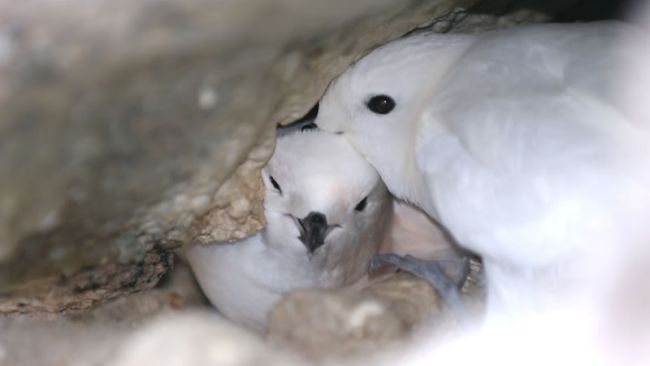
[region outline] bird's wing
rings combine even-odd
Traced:
[[[618,150],[624,144],[629,122],[617,106],[612,86],[619,61],[613,51],[625,27],[616,23],[595,23],[584,25],[546,25],[526,28],[516,31],[491,33],[471,48],[455,66],[445,83],[433,97],[422,121],[416,156],[418,167],[423,173],[440,218],[461,243],[473,243],[470,248],[482,253],[485,245],[498,254],[507,252],[511,260],[529,259],[542,262],[571,247],[553,248],[547,243],[585,241],[582,223],[604,218],[606,196],[615,191],[618,177],[614,176]],[[440,123],[448,133],[433,135],[428,129],[440,131]],[[599,196],[603,197],[602,203],[592,199]]]
[[[525,28],[519,31],[493,33],[470,49],[457,64],[440,93],[433,96],[432,112],[462,143],[469,153],[482,163],[506,169],[521,169],[530,164],[532,159],[560,159],[559,164],[579,155],[594,153],[604,146],[602,136],[617,130],[627,121],[617,104],[615,85],[620,72],[620,60],[616,51],[626,27],[617,23],[604,22],[578,26],[548,25]]]

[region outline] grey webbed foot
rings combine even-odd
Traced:
[[[419,259],[410,255],[402,256],[394,254],[379,254],[373,258],[370,264],[370,271],[374,270],[383,265],[392,265],[397,267],[429,282],[447,304],[455,313],[460,323],[467,328],[470,326],[470,318],[461,299],[459,289],[462,284],[469,273],[469,261],[466,257],[461,260],[450,260],[430,261]]]

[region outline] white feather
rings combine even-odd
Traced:
[[[321,101],[316,123],[321,129],[342,134],[377,169],[393,195],[413,203],[444,225],[461,245],[483,256],[487,278],[489,320],[524,315],[564,302],[579,301],[588,302],[603,294],[611,270],[617,266],[620,248],[640,238],[648,205],[647,153],[648,133],[619,106],[613,85],[620,75],[621,38],[637,31],[616,21],[586,24],[546,24],[468,35],[420,34],[401,39],[375,50],[332,83]],[[382,94],[389,95],[397,104],[389,114],[375,114],[365,106],[370,97]]]
[[[228,318],[258,330],[265,329],[267,313],[283,294],[300,288],[350,286],[365,280],[369,262],[379,249],[391,212],[391,198],[375,170],[340,137],[320,132],[308,131],[279,138],[274,154],[262,173],[266,187],[265,210],[267,225],[262,232],[236,243],[217,243],[207,246],[195,245],[188,250],[187,256],[202,289],[213,304]],[[328,223],[340,225],[327,236],[324,244],[309,256],[305,245],[298,239],[299,231],[294,218],[303,218],[313,210],[326,215]],[[364,197],[368,197],[367,204],[363,212],[354,209]],[[281,187],[281,192],[277,191],[270,181],[271,175]]]

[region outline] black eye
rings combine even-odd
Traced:
[[[355,207],[355,210],[360,212],[364,210],[365,209],[367,205],[367,201],[368,197],[366,197],[358,203]]]
[[[277,189],[281,194],[282,192],[281,188],[280,186],[275,179],[271,176],[269,176],[271,184],[272,184],[275,189]]]
[[[390,96],[384,95],[377,95],[372,97],[367,101],[366,106],[373,112],[379,114],[387,114],[391,112],[395,108],[396,104],[394,100]]]

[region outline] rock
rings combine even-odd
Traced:
[[[189,266],[184,261],[177,259],[174,270],[167,274],[154,289],[117,298],[100,305],[88,311],[67,312],[64,316],[56,317],[61,321],[69,321],[81,324],[104,324],[108,323],[115,324],[127,324],[131,326],[140,325],[153,318],[163,315],[176,314],[182,311],[211,308],[202,293],[196,282]],[[39,318],[32,313],[31,318]]]
[[[431,28],[434,32],[443,33],[451,32],[454,33],[474,33],[487,31],[501,28],[505,28],[523,24],[541,23],[550,21],[551,17],[546,13],[529,9],[520,9],[510,13],[500,15],[484,14],[475,14],[471,13],[466,9],[458,8],[439,18],[432,24]]]
[[[387,304],[388,309],[404,322],[408,329],[411,330],[434,317],[439,316],[443,313],[443,304],[437,293],[427,282],[415,277],[408,273],[401,272],[394,275],[386,277],[374,282],[369,286],[361,291],[362,296],[375,297],[380,299]]]
[[[187,265],[180,261],[170,276],[166,276],[154,290],[124,296],[96,307],[90,311],[69,312],[65,315],[43,314],[0,316],[0,365],[69,365],[73,366],[92,365],[106,365],[115,358],[115,354],[133,335],[159,319],[177,318],[181,314],[208,310],[207,305]],[[223,321],[213,321],[209,323],[221,329]],[[214,315],[207,318],[214,319]]]
[[[361,291],[350,289],[312,289],[299,291],[289,294],[276,305],[269,314],[268,337],[271,342],[288,348],[311,359],[323,359],[357,355],[366,350],[381,348],[392,345],[407,338],[417,326],[433,320],[442,315],[440,299],[429,284],[406,273],[401,273],[396,275],[382,278]]]
[[[64,2],[49,0],[0,0],[0,225],[0,313],[56,312],[84,309],[111,298],[152,288],[172,264],[169,253],[185,243],[236,240],[251,234],[264,225],[259,170],[273,151],[274,126],[301,116],[313,106],[331,79],[371,48],[403,34],[443,14],[461,1],[336,0],[328,3],[281,0],[262,2],[232,2],[201,0],[72,0]]]
[[[0,291],[0,313],[51,313],[61,311],[76,311],[83,310],[110,299],[139,290],[152,289],[158,281],[172,266],[173,258],[170,252],[155,243],[148,243],[142,246],[147,251],[138,262],[126,263],[113,262],[101,263],[95,266],[85,266],[68,275],[53,273],[32,272],[30,271],[48,269],[51,264],[42,262],[37,256],[47,249],[42,248],[36,253],[29,253],[19,257],[27,263],[33,263],[44,267],[21,266],[17,265],[0,269],[0,274],[4,274],[5,286],[9,285],[8,281],[15,279],[16,283]],[[19,279],[30,279],[21,283]]]
[[[267,338],[273,343],[289,349],[312,361],[343,358],[348,360],[367,355],[378,349],[387,349],[396,352],[407,341],[424,334],[434,342],[459,333],[462,329],[454,314],[443,302],[435,290],[426,282],[407,272],[386,272],[371,280],[370,284],[361,290],[348,288],[342,289],[312,289],[295,291],[284,297],[269,313]],[[481,278],[481,263],[471,258],[469,274],[461,290],[461,295],[470,315],[479,321],[484,311],[485,293]]]

